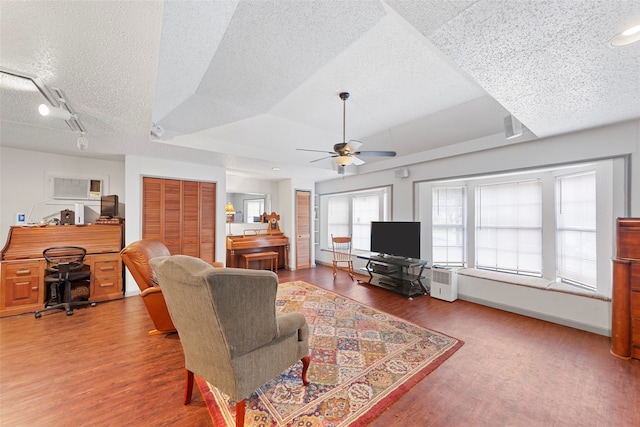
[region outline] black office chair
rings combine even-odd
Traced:
[[[79,282],[84,281],[88,287],[90,283],[90,271],[83,270],[86,253],[85,248],[73,246],[59,246],[45,249],[42,254],[47,263],[46,269],[48,273],[45,277],[45,283],[50,284],[50,297],[46,303],[44,309],[35,312],[35,317],[40,318],[44,312],[56,309],[66,310],[66,316],[73,315],[73,307],[90,304],[93,308],[96,304],[96,301],[86,300],[78,300],[72,301],[72,282]]]

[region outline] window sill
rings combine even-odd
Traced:
[[[611,301],[610,297],[595,292],[542,278],[530,277],[477,269],[473,268],[460,269],[457,274],[461,275],[484,279],[515,285],[528,287],[548,291],[552,291],[576,295],[606,301]]]

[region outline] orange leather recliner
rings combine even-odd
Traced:
[[[132,243],[126,247],[120,252],[121,258],[135,280],[141,291],[141,296],[156,328],[148,333],[151,335],[165,333],[175,332],[176,329],[171,319],[160,287],[159,286],[154,272],[149,264],[149,260],[156,257],[171,255],[168,249],[161,241],[143,239]]]
[[[149,260],[156,257],[171,255],[167,247],[160,241],[148,239],[144,239],[131,243],[119,253],[124,263],[134,278],[141,291],[141,296],[150,315],[154,324],[155,329],[149,332],[150,335],[174,332],[176,331],[168,311],[161,288],[159,286],[154,272],[149,264]],[[225,265],[220,262],[209,262],[215,268],[221,268]]]

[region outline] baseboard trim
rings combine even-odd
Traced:
[[[534,318],[541,320],[566,326],[604,336],[611,337],[611,329],[603,328],[581,322],[574,321],[569,319],[563,318],[556,316],[545,314],[534,311],[499,303],[492,301],[460,294],[458,296],[459,299],[478,304]]]

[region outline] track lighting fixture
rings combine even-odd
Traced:
[[[64,120],[69,120],[72,116],[70,112],[62,108],[52,107],[48,106],[44,104],[40,104],[38,109],[39,113],[43,116],[47,116],[56,118]]]

